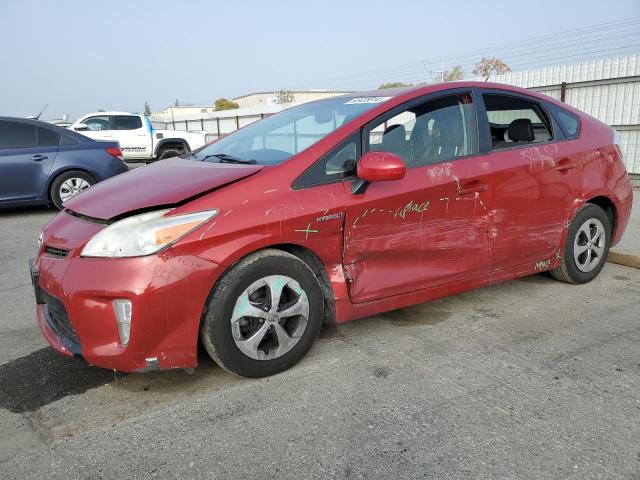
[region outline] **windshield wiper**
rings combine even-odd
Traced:
[[[223,153],[213,154],[205,156],[200,160],[204,161],[208,158],[215,157],[220,159],[220,163],[248,164],[257,164],[257,161],[253,159],[247,160],[237,157]]]

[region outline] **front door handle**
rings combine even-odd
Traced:
[[[31,156],[31,160],[36,161],[41,161],[46,159],[49,157],[46,155],[38,154]]]
[[[464,196],[485,191],[488,189],[488,185],[476,180],[462,185],[460,187],[458,190],[458,195]]]

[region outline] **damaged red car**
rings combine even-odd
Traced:
[[[251,378],[280,373],[297,362],[310,350],[323,324],[339,323],[546,270],[558,280],[578,284],[592,280],[602,270],[609,247],[621,239],[630,215],[632,192],[614,130],[580,111],[532,91],[490,83],[458,82],[405,90],[381,90],[332,98],[297,106],[250,125],[184,158],[161,161],[107,180],[74,197],[43,230],[31,272],[36,292],[38,324],[49,343],[62,354],[79,356],[92,365],[124,371],[196,367],[199,343],[225,369]]]

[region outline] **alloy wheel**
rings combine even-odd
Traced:
[[[576,266],[581,272],[589,272],[596,268],[601,261],[605,250],[606,240],[605,229],[601,221],[595,218],[590,218],[581,225],[575,236],[573,253]]]
[[[256,281],[243,291],[236,301],[231,320],[231,326],[234,342],[241,352],[252,359],[261,360],[270,360],[281,357],[294,348],[302,336],[307,326],[309,315],[309,302],[306,294],[297,281],[285,275],[270,275]]]

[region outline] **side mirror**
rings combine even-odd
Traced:
[[[82,123],[80,123],[73,129],[76,131],[84,131],[88,130],[88,126],[86,124]]]
[[[400,180],[405,177],[406,169],[406,165],[403,159],[396,154],[380,151],[371,151],[362,156],[357,166],[357,177],[367,182],[386,181]]]

